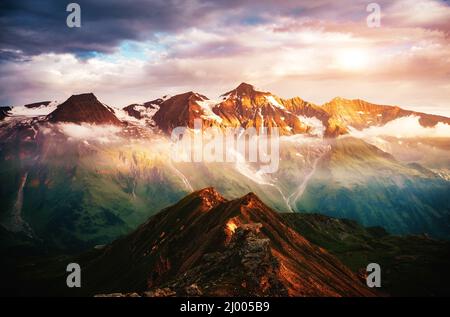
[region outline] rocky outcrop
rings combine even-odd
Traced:
[[[0,107],[0,121],[2,120],[10,114],[7,113],[12,110],[11,107]]]
[[[260,230],[262,224],[254,223],[237,227],[231,239],[222,252],[213,252],[204,254],[201,263],[167,284],[162,288],[157,288],[145,293],[149,296],[214,296],[219,295],[232,296],[288,296],[288,291],[278,278],[280,263],[271,253],[270,240],[261,235]]]

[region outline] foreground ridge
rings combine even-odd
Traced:
[[[325,250],[312,244],[298,233],[285,225],[280,215],[265,205],[255,194],[251,193],[235,200],[226,200],[212,188],[207,188],[188,195],[173,206],[167,208],[151,218],[131,234],[105,247],[91,263],[84,265],[89,268],[85,275],[94,294],[115,294],[119,289],[124,297],[128,293],[136,293],[142,296],[375,296],[375,293],[337,259]],[[104,263],[114,263],[110,269],[103,267]]]

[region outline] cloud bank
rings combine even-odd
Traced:
[[[419,124],[420,117],[414,116],[409,116],[407,117],[403,117],[389,122],[382,126],[374,126],[360,131],[355,129],[350,129],[350,135],[360,138],[371,138],[381,136],[390,136],[400,138],[429,137],[450,137],[450,125],[440,122],[433,127],[424,127]]]

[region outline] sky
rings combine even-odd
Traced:
[[[73,94],[93,91],[101,101],[113,106],[122,107],[132,103],[148,101],[166,95],[195,91],[214,98],[244,82],[251,83],[259,89],[271,92],[283,98],[298,96],[313,103],[322,104],[337,96],[353,99],[363,99],[374,103],[396,105],[408,109],[450,116],[450,3],[442,0],[348,0],[343,1],[321,0],[308,1],[288,0],[137,0],[133,1],[113,0],[78,0],[81,10],[81,28],[69,28],[66,24],[68,1],[54,0],[1,0],[0,8],[0,105],[19,105],[46,100],[63,101]],[[367,5],[373,2],[379,6],[381,15],[379,27],[369,27]]]

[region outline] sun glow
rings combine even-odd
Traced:
[[[366,51],[359,49],[346,49],[339,52],[336,57],[336,63],[339,68],[345,70],[354,71],[363,69],[367,67],[369,63],[369,59],[368,54]]]

